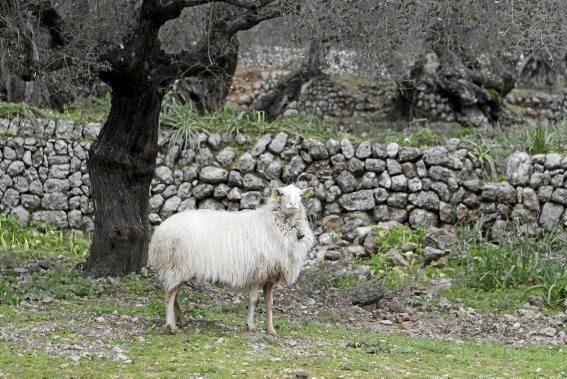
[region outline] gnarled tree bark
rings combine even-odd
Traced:
[[[95,225],[90,254],[83,267],[84,271],[95,277],[121,275],[139,271],[147,260],[148,234],[147,216],[148,211],[149,187],[154,174],[157,151],[158,122],[162,95],[156,88],[145,88],[141,91],[113,91],[111,112],[96,141],[91,148],[87,164],[91,185],[91,194],[94,201]]]

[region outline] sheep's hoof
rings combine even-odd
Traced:
[[[172,334],[176,334],[179,330],[179,328],[174,324],[168,324],[170,325],[166,325],[169,327],[170,331]]]
[[[267,333],[275,337],[276,335],[277,337],[277,334],[274,328],[268,328],[267,331]]]
[[[253,324],[248,324],[247,327],[249,332],[253,332],[256,331],[256,326]]]

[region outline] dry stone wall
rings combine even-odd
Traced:
[[[384,85],[389,79],[380,72],[366,70],[358,66],[359,60],[354,52],[332,50],[328,57],[325,73],[331,75],[359,75],[386,79],[380,86],[367,85],[356,90],[350,90],[326,76],[315,79],[303,87],[300,100],[289,105],[287,114],[336,118],[354,118],[368,120],[383,118],[383,113],[391,110],[395,92],[395,85],[388,88]],[[239,67],[244,70],[266,69],[262,73],[262,82],[257,84],[251,91],[244,89],[245,95],[239,96],[238,104],[249,106],[257,98],[273,89],[276,83],[303,59],[305,53],[303,49],[274,46],[256,46],[242,51],[239,57]],[[567,112],[567,92],[551,94],[523,89],[515,89],[503,99],[503,112],[499,121],[505,124],[522,124],[528,121],[534,123],[542,122],[553,123],[563,121]],[[422,84],[416,91],[416,100],[412,107],[412,111],[415,117],[441,122],[459,122],[477,126],[486,126],[490,122],[483,113],[475,107],[465,110],[451,104],[448,98],[438,93],[433,93],[430,86]],[[427,68],[432,71],[435,66]],[[274,66],[280,70],[274,71]],[[239,88],[236,92],[243,90]]]
[[[322,75],[305,84],[302,88],[299,100],[290,102],[283,116],[296,116],[355,120],[383,120],[385,116],[393,107],[395,92],[393,88],[389,89],[383,85],[370,84],[352,90],[327,75]],[[567,113],[567,90],[560,94],[549,94],[533,91],[520,90],[512,90],[503,101],[503,111],[499,121],[507,125],[531,123],[555,123],[563,121]],[[485,126],[490,122],[480,110],[473,108],[456,112],[449,99],[424,87],[417,89],[416,102],[411,106],[416,118],[425,118],[430,121],[443,122],[459,122],[477,126]],[[261,80],[253,85],[236,83],[232,91],[240,94],[235,100],[240,105],[250,107],[257,99],[274,89],[279,80],[289,73],[289,71],[271,71],[260,73]]]
[[[306,83],[302,88],[299,100],[290,102],[282,115],[287,116],[296,116],[337,119],[375,120],[383,118],[385,109],[392,100],[393,93],[389,93],[385,90],[376,86],[367,86],[364,92],[350,90],[343,85],[333,80],[327,75],[322,75]],[[238,105],[249,107],[259,98],[273,90],[279,81],[289,73],[288,71],[272,71],[261,73],[262,82],[258,82],[254,86],[237,84],[240,88],[233,88],[234,92],[244,92],[235,99]]]
[[[469,217],[472,211],[479,215],[493,231],[503,231],[509,219],[520,221],[530,233],[565,225],[567,221],[567,180],[567,157],[556,154],[530,156],[524,153],[516,153],[508,159],[506,180],[500,183],[484,183],[480,161],[458,139],[449,140],[446,145],[429,148],[401,147],[394,143],[385,146],[368,142],[354,144],[347,139],[322,141],[307,139],[284,133],[262,135],[254,141],[247,135],[200,134],[197,149],[181,148],[179,140],[172,140],[171,130],[161,129],[159,141],[160,149],[155,177],[151,185],[150,211],[149,222],[156,225],[176,212],[197,208],[225,209],[231,211],[258,207],[270,194],[270,188],[292,182],[315,188],[314,196],[306,202],[318,234],[335,222],[346,241],[355,239],[360,228],[379,222],[392,221],[409,224],[413,227],[430,225],[448,227]],[[25,221],[51,222],[61,228],[92,230],[93,204],[89,194],[89,176],[86,170],[86,161],[91,142],[99,132],[100,124],[77,125],[70,121],[15,120],[0,119],[0,211],[14,215]]]

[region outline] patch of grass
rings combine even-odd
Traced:
[[[398,225],[388,230],[377,228],[375,229],[378,239],[377,251],[383,253],[388,252],[391,248],[395,247],[399,248],[407,243],[415,243],[417,246],[416,252],[421,253],[423,249],[422,245],[425,232],[425,228],[419,228],[413,229],[403,225]]]
[[[4,275],[0,280],[0,304],[18,304],[22,301],[41,301],[66,300],[74,297],[97,296],[103,293],[106,289],[107,285],[103,282],[81,277],[77,270],[58,267],[54,269],[49,270],[45,273],[39,272],[34,273],[28,276],[12,276],[8,274]]]
[[[64,112],[63,114],[59,114],[60,119],[69,119],[78,122],[85,123],[90,121],[97,122],[104,122],[108,116],[110,111],[111,95],[107,92],[104,97],[100,98],[94,97],[86,99],[80,99],[65,105]]]
[[[39,376],[129,376],[194,376],[203,375],[215,377],[242,376],[256,377],[293,375],[300,369],[312,376],[336,377],[341,376],[367,377],[386,376],[511,376],[515,377],[538,376],[560,377],[565,375],[567,368],[562,359],[564,352],[560,347],[542,347],[515,348],[498,344],[483,344],[472,342],[444,342],[432,339],[411,337],[399,334],[387,336],[371,333],[347,331],[341,327],[315,324],[300,328],[293,335],[293,340],[302,344],[300,349],[290,348],[285,335],[273,341],[259,341],[231,330],[219,329],[217,325],[204,324],[185,330],[171,337],[160,329],[149,330],[141,340],[132,340],[127,346],[126,354],[132,363],[125,363],[117,360],[83,359],[78,363],[73,363],[65,358],[52,356],[42,353],[20,355],[12,354],[6,341],[0,343],[0,374],[30,377]]]
[[[370,259],[365,262],[371,269],[374,276],[386,276],[389,286],[398,287],[402,286],[410,279],[415,277],[417,266],[417,255],[422,252],[422,244],[424,233],[424,229],[412,229],[404,225],[398,225],[391,229],[385,230],[377,227],[374,231],[378,238],[376,253],[372,255]],[[393,248],[401,249],[402,246],[409,242],[415,243],[418,246],[415,252],[402,253],[412,268],[416,269],[410,269],[396,266],[392,266],[388,253]]]
[[[448,139],[453,138],[463,139],[472,136],[476,136],[478,130],[471,128],[463,127],[455,123],[446,125],[442,128],[439,124],[432,125],[425,119],[417,119],[410,122],[409,126],[400,130],[390,129],[374,130],[370,139],[381,144],[396,143],[401,146],[419,147],[422,148],[434,146],[444,145]]]
[[[149,286],[148,282],[143,280],[140,276],[134,273],[128,275],[120,278],[118,278],[120,287],[125,291],[131,293],[138,295],[143,295],[153,291],[154,289]]]
[[[291,117],[279,118],[272,122],[267,122],[263,112],[253,111],[246,111],[238,107],[225,106],[219,113],[200,115],[194,111],[190,105],[181,103],[173,92],[166,96],[162,105],[162,111],[160,119],[163,124],[176,129],[176,133],[183,143],[192,146],[198,145],[199,141],[197,140],[199,133],[228,133],[234,136],[240,133],[244,133],[253,136],[269,133],[287,132],[292,135],[298,135],[304,138],[327,139],[340,139],[348,135],[338,123],[331,123],[316,119],[312,120],[307,120]]]
[[[497,162],[499,162],[498,156],[498,150],[494,148],[491,144],[488,144],[482,137],[479,142],[469,138],[464,140],[468,144],[471,151],[478,159],[481,167],[485,174],[487,179],[493,181],[500,181],[499,172],[497,168]]]
[[[447,297],[454,299],[460,299],[469,306],[480,309],[494,309],[499,311],[514,310],[523,304],[529,295],[538,295],[544,298],[547,306],[554,308],[562,307],[567,301],[567,267],[563,253],[567,250],[567,234],[561,231],[551,231],[536,237],[530,236],[513,226],[509,235],[500,239],[498,243],[490,242],[484,237],[481,223],[460,226],[457,230],[460,243],[454,251],[447,265],[443,267],[432,265],[421,267],[420,255],[423,251],[423,236],[425,232],[421,229],[413,230],[405,226],[398,226],[389,230],[376,230],[379,240],[375,253],[370,258],[360,262],[369,266],[374,277],[385,277],[387,288],[402,288],[418,283],[426,284],[430,279],[450,278],[454,279],[454,285],[444,292]],[[388,255],[389,250],[394,247],[399,248],[408,241],[418,245],[414,253],[403,253],[410,267],[393,266]],[[338,277],[334,286],[350,285],[348,278]]]
[[[10,216],[0,213],[0,250],[17,252],[28,255],[32,253],[37,255],[56,254],[62,254],[73,259],[81,259],[87,256],[90,243],[90,237],[75,232],[58,230],[53,226],[46,224],[38,224],[32,223],[28,228],[23,228],[16,219]]]
[[[338,377],[429,376],[547,376],[558,377],[567,374],[567,368],[562,358],[566,352],[560,347],[539,346],[516,348],[499,344],[462,341],[442,341],[399,334],[383,335],[365,330],[351,330],[342,325],[340,315],[329,315],[330,324],[290,319],[276,309],[275,326],[279,334],[278,339],[266,339],[262,333],[245,333],[245,305],[203,299],[204,295],[182,290],[181,305],[192,325],[171,336],[161,325],[165,312],[162,292],[153,286],[153,282],[133,275],[117,280],[117,285],[103,285],[102,290],[86,282],[71,271],[57,268],[33,274],[34,282],[27,287],[36,293],[46,290],[55,301],[34,307],[0,304],[0,331],[5,324],[23,338],[0,340],[0,376],[49,377],[82,377],[203,376],[217,377],[240,376],[258,377],[293,376],[300,369],[312,376]],[[62,346],[86,345],[94,348],[100,343],[121,345],[129,361],[100,358],[94,353],[75,362],[70,359],[70,355],[80,355],[86,350],[64,351],[64,357],[50,355],[41,347],[47,344],[60,350]],[[84,331],[98,328],[105,330],[105,334],[94,336]],[[61,325],[48,333],[38,332],[47,325]],[[138,321],[127,321],[120,315],[136,316]],[[258,329],[263,327],[263,317],[258,315]],[[105,319],[104,325],[95,319],[101,316]],[[108,345],[100,349],[112,351]],[[86,339],[81,344],[76,338]],[[34,343],[28,345],[28,336]]]
[[[6,102],[0,101],[0,117],[12,118],[16,117],[28,119],[33,120],[37,118],[57,119],[59,113],[49,110],[42,109],[29,105],[25,103],[18,103]]]
[[[440,291],[440,294],[453,302],[456,302],[466,307],[470,307],[479,310],[505,312],[515,313],[526,301],[526,294],[525,290],[512,288],[498,289],[487,291],[482,289],[467,287],[460,283],[458,283]]]
[[[63,113],[48,109],[42,109],[22,102],[18,103],[4,102],[0,100],[0,117],[11,118],[18,117],[33,120],[40,118],[54,120],[71,120],[77,122],[90,122],[88,121],[102,122],[106,119],[110,110],[110,95],[108,94],[102,98],[93,98],[78,100],[66,105]]]
[[[491,291],[512,288],[522,288],[527,292],[533,291],[544,296],[548,306],[557,307],[563,305],[567,300],[567,268],[565,264],[563,255],[567,249],[567,236],[564,232],[557,230],[546,232],[540,236],[534,237],[512,226],[512,231],[506,236],[499,239],[498,243],[487,241],[482,236],[481,226],[476,225],[459,228],[459,238],[461,245],[457,250],[457,258],[464,271],[461,281],[465,287]]]
[[[341,275],[333,277],[330,280],[332,287],[342,289],[346,289],[351,287],[359,282],[359,280],[356,276],[347,274],[348,275]]]
[[[450,270],[443,270],[432,265],[421,268],[420,256],[423,252],[423,240],[425,232],[423,228],[412,229],[404,225],[400,225],[388,230],[377,228],[373,231],[377,234],[378,240],[376,251],[368,260],[361,260],[361,263],[370,266],[373,277],[385,277],[387,287],[392,288],[401,288],[417,282],[427,282],[429,279],[445,277]],[[397,248],[409,263],[409,267],[392,266],[388,252],[393,248]],[[412,242],[416,245],[415,251],[402,253],[401,248],[404,244]]]
[[[554,152],[559,153],[565,153],[567,144],[567,119],[554,124],[533,126],[525,125],[517,125],[510,127],[502,127],[497,125],[492,133],[489,137],[492,142],[492,151],[496,156],[505,158],[515,151],[524,151],[533,154],[542,154]]]

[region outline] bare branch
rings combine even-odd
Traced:
[[[239,31],[247,30],[255,26],[264,21],[285,16],[293,12],[300,3],[300,1],[287,1],[284,7],[281,1],[275,1],[268,5],[257,10],[253,10],[245,12],[231,20],[230,21],[227,26],[227,30],[230,35],[233,35]]]
[[[154,16],[154,20],[160,25],[164,24],[166,21],[174,19],[180,16],[181,12],[185,8],[217,2],[221,2],[243,8],[245,9],[254,10],[261,8],[273,2],[275,0],[196,0],[174,0],[162,5]]]

